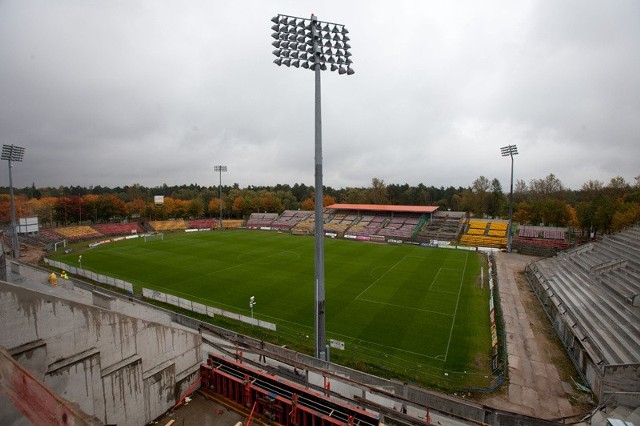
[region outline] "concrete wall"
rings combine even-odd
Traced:
[[[98,307],[61,299],[49,294],[44,294],[0,281],[0,345],[6,348],[13,357],[63,398],[75,403],[87,414],[94,415],[103,422],[122,425],[143,425],[156,418],[174,405],[185,390],[199,378],[197,373],[202,358],[199,334],[136,318]],[[98,297],[99,305],[110,306],[109,298]]]

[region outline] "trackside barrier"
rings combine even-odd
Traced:
[[[231,312],[208,306],[169,294],[145,288],[143,288],[142,293],[143,297],[165,303],[187,310],[212,317],[216,315],[264,328],[269,330],[276,331],[276,324],[249,317],[236,313]]]
[[[87,270],[68,265],[62,262],[51,260],[47,258],[43,258],[45,263],[51,266],[68,272],[69,273],[87,278],[97,282],[115,287],[126,291],[131,294],[133,294],[133,285],[126,281],[103,275]]]

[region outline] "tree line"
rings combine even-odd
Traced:
[[[69,186],[37,188],[34,183],[29,187],[14,189],[17,218],[38,216],[41,226],[57,227],[74,224],[99,223],[138,220],[164,220],[178,218],[219,217],[221,210],[223,218],[246,218],[252,213],[261,212],[280,213],[286,210],[314,210],[314,187],[296,183],[240,188],[238,184],[221,187],[222,198],[218,187],[204,187],[196,184],[152,187],[147,187],[137,184],[116,188]],[[631,184],[621,177],[614,177],[607,183],[595,180],[586,181],[579,190],[568,190],[554,174],[527,182],[518,179],[514,184],[513,199],[513,223],[572,227],[585,232],[606,233],[616,231],[640,222],[640,175]],[[480,176],[467,187],[442,187],[402,184],[387,184],[381,179],[373,178],[369,187],[351,187],[339,189],[325,187],[323,204],[327,206],[336,203],[398,205],[436,205],[442,210],[463,211],[474,217],[508,218],[509,192],[504,189],[499,180]],[[0,188],[0,223],[10,223],[9,188]],[[154,196],[164,196],[164,202],[160,205],[154,204]]]

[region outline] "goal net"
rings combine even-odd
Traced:
[[[164,234],[162,233],[153,233],[151,234],[146,234],[144,235],[144,239],[145,243],[149,241],[163,240]]]

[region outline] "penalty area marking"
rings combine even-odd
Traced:
[[[447,346],[444,357],[445,363],[447,359],[453,332],[456,317],[459,304],[459,301],[462,288],[467,265],[468,257],[468,252],[465,257],[465,261],[460,282],[456,303],[448,341]]]

